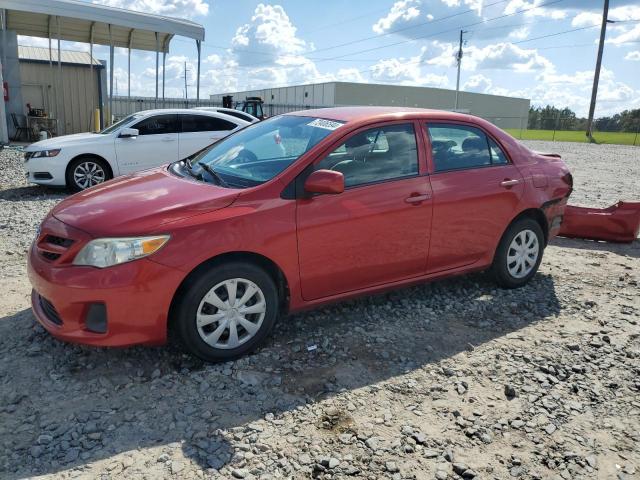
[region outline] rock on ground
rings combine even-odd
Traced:
[[[475,274],[348,302],[282,319],[267,344],[255,354],[228,364],[205,365],[173,347],[105,349],[69,345],[54,340],[35,323],[29,309],[29,286],[25,273],[25,254],[39,220],[68,193],[25,185],[19,152],[0,151],[0,274],[3,293],[0,303],[0,478],[11,479],[40,476],[47,478],[343,478],[444,479],[477,478],[521,479],[634,478],[640,465],[640,244],[619,245],[556,238],[547,249],[540,272],[528,287],[511,291],[498,289],[485,274]],[[529,142],[534,149],[560,151],[576,177],[575,203],[604,206],[623,198],[639,198],[640,148]]]

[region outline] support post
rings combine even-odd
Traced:
[[[51,83],[53,86],[53,92],[55,100],[55,106],[51,100],[51,91],[48,89],[47,93],[48,107],[53,112],[49,112],[50,115],[53,114],[54,118],[58,118],[57,88],[56,82],[53,81],[54,77],[53,65],[52,52],[52,26],[51,24],[52,18],[50,14],[48,17],[48,37],[49,59],[49,74]]]
[[[593,85],[588,119],[586,135],[589,142],[595,142],[592,133],[597,94],[600,72],[607,25],[608,19],[609,0],[604,0],[603,14],[597,58],[595,69]]]
[[[134,29],[131,29],[129,34],[128,49],[128,77],[127,96],[128,100],[127,105],[127,113],[132,113],[131,108],[131,52],[133,40]]]
[[[169,49],[169,45],[172,38],[172,35],[167,34],[163,42],[162,50],[163,54],[162,61],[162,107],[164,108],[166,107],[165,100],[165,84],[166,62],[166,56]]]
[[[109,82],[109,104],[107,122],[108,126],[112,124],[113,114],[113,91],[114,69],[114,49],[112,35],[112,29],[111,24],[108,25],[109,43],[110,52],[109,69],[109,73],[110,77]]]
[[[66,118],[64,110],[65,102],[64,88],[62,76],[61,53],[61,48],[60,17],[56,16],[57,37],[58,59],[58,75],[59,97],[61,97],[62,103],[62,107],[59,111],[58,117],[57,134],[66,134]],[[58,104],[58,99],[56,99],[56,103]]]
[[[197,59],[197,68],[196,91],[196,106],[199,106],[200,96],[200,81],[201,59],[201,42],[200,40],[196,40],[198,58]]]
[[[93,131],[99,131],[99,126],[95,122],[95,103],[94,105],[95,97],[95,81],[93,67],[93,52],[94,34],[95,22],[92,22],[90,26],[90,36],[89,40],[90,44],[90,70],[91,92],[91,111],[89,117],[89,130],[92,131],[92,123],[94,123],[93,127]]]
[[[158,106],[158,102],[159,84],[158,80],[159,66],[159,39],[158,32],[155,32],[156,48],[156,59],[155,82],[155,108],[159,107]]]
[[[166,60],[166,52],[163,52],[162,63],[162,105],[164,109],[165,107],[165,80]]]
[[[8,144],[9,140],[7,120],[5,102],[0,100],[0,145]],[[0,60],[0,84],[4,84],[3,81],[2,69],[5,61],[6,56],[5,52],[6,48],[6,10],[3,9],[1,12],[2,16],[3,44],[3,54]]]

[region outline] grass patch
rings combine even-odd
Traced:
[[[536,140],[576,142],[586,142],[585,132],[581,131],[555,131],[555,137],[553,130],[535,130],[529,129],[525,130],[515,129],[506,129],[506,131],[517,139],[528,140]],[[610,144],[633,145],[640,145],[640,136],[635,133],[623,132],[594,132],[594,138],[599,143]]]

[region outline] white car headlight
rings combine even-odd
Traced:
[[[28,152],[27,160],[31,158],[39,158],[54,157],[58,155],[60,153],[61,149],[52,149],[50,150],[44,150],[32,152]]]
[[[83,265],[103,268],[127,262],[151,255],[160,249],[169,239],[170,235],[163,235],[159,236],[138,237],[120,238],[105,238],[95,239],[86,244],[76,256],[73,262],[74,265]]]

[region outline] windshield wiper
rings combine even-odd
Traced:
[[[219,185],[226,188],[230,188],[230,187],[220,175],[216,172],[208,165],[204,163],[197,163],[198,167],[199,166],[208,173],[216,180]]]

